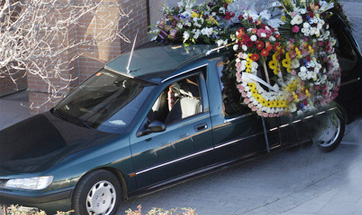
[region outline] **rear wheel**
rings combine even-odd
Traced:
[[[318,127],[316,129],[317,133],[316,131],[314,138],[315,142],[318,144],[322,151],[328,152],[332,151],[339,145],[343,138],[345,129],[345,124],[344,120],[335,113],[333,112],[327,114],[319,119]]]
[[[111,173],[105,170],[97,170],[90,173],[83,177],[78,184],[75,191],[72,202],[75,213],[79,215],[90,214],[108,215],[112,215],[116,213],[120,204],[121,198],[121,190],[120,185],[116,177]]]

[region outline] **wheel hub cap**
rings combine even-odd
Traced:
[[[100,181],[93,186],[89,192],[87,198],[86,206],[87,208],[87,212],[90,214],[106,214],[104,215],[110,214],[110,213],[115,205],[116,200],[116,196],[115,189],[112,184],[107,181]]]

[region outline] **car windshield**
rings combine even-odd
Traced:
[[[79,86],[57,105],[55,107],[52,111],[53,114],[68,121],[85,127],[97,129],[102,131],[113,132],[111,131],[117,132],[121,128],[126,128],[132,122],[140,107],[147,98],[154,87],[154,85],[150,83],[129,77],[104,69],[102,69]]]

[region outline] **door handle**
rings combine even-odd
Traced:
[[[202,130],[209,128],[208,127],[207,123],[201,123],[196,125],[195,124],[194,128],[196,132],[198,132]]]

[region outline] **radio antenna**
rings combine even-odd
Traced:
[[[137,39],[138,34],[139,30],[138,28],[137,31],[133,44],[131,52],[129,57],[128,64],[126,68],[127,69],[127,73],[130,73],[130,70],[129,70],[131,62],[133,55],[134,50]]]

